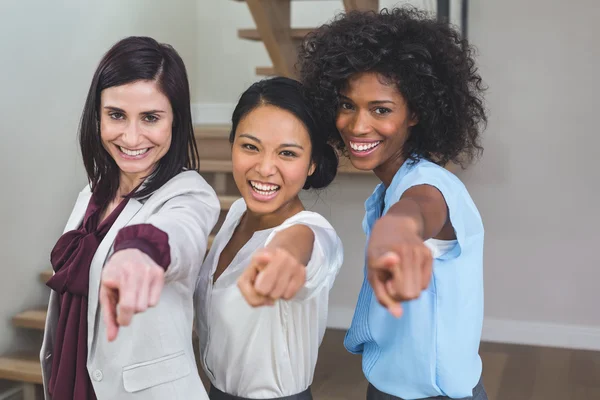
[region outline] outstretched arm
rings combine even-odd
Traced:
[[[429,185],[416,185],[405,191],[398,202],[393,205],[386,214],[376,222],[372,230],[367,250],[367,275],[378,301],[398,318],[403,314],[400,302],[417,298],[428,286],[431,278],[433,261],[431,253],[424,243],[427,239],[438,236],[444,239],[455,239],[452,226],[449,220],[446,201],[439,190]]]

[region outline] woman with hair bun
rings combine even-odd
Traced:
[[[329,292],[343,260],[342,245],[335,231],[325,218],[318,214],[304,209],[298,193],[303,189],[324,188],[335,178],[338,164],[337,154],[327,142],[334,125],[324,123],[316,117],[314,103],[304,95],[302,86],[296,81],[285,78],[274,78],[255,83],[243,93],[233,114],[231,132],[233,176],[242,198],[234,203],[216,237],[202,268],[196,291],[197,329],[199,335],[201,362],[212,384],[209,395],[212,400],[257,399],[313,399],[310,390],[319,347],[326,328]]]

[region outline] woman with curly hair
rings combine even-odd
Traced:
[[[444,166],[451,162],[465,166],[481,155],[480,134],[487,121],[482,96],[484,89],[473,58],[473,50],[454,28],[412,8],[398,8],[379,12],[350,13],[320,27],[306,38],[300,53],[301,79],[317,102],[323,118],[335,122],[339,132],[332,139],[358,169],[373,171],[382,182],[367,200],[363,225],[367,238],[365,276],[351,326],[345,338],[345,346],[350,352],[362,354],[363,371],[369,383],[367,399],[399,399],[450,398],[487,399],[481,380],[482,363],[478,353],[483,317],[483,252],[484,230],[480,215],[464,185]]]

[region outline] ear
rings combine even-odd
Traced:
[[[308,172],[308,176],[312,176],[316,169],[316,164],[313,162],[312,161]]]
[[[410,127],[412,127],[418,124],[419,120],[419,119],[415,112],[411,113],[410,120],[409,118],[408,125]]]

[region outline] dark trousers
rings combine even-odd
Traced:
[[[209,393],[209,400],[252,400],[247,398],[231,395],[223,392],[211,385]],[[270,400],[313,400],[312,394],[310,388],[309,388],[304,391],[298,394],[287,396],[269,399]]]
[[[402,398],[387,394],[380,391],[372,385],[369,383],[366,400],[404,400]],[[488,398],[482,383],[480,379],[480,381],[473,390],[473,394],[472,396],[460,399],[458,400],[488,400]],[[429,397],[425,399],[418,399],[421,400],[435,400],[450,399],[449,397],[441,396],[437,396],[435,397]]]

